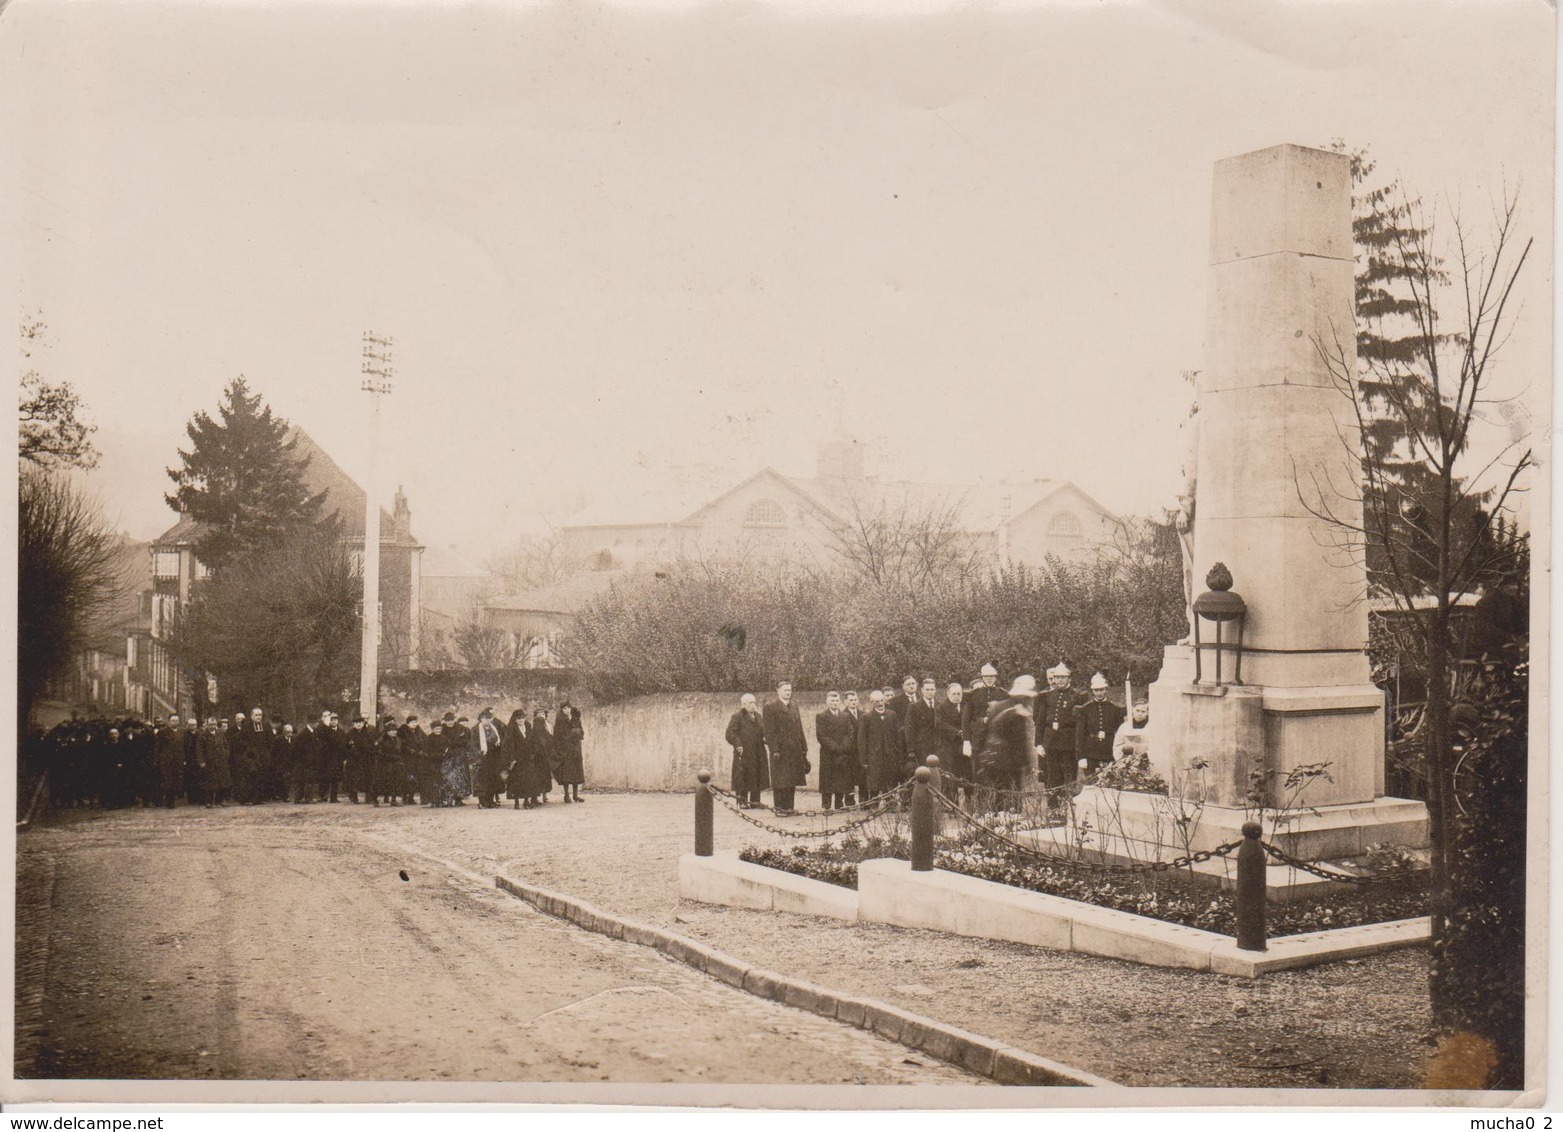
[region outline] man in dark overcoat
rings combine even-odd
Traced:
[[[895,715],[889,711],[883,691],[870,692],[870,705],[859,724],[858,747],[859,758],[866,767],[867,789],[870,796],[876,796],[897,786],[902,780],[899,773],[903,762],[901,735]]]
[[[198,804],[204,800],[204,787],[200,770],[198,748],[199,744],[200,724],[193,711],[185,720],[185,728],[183,736],[184,782],[184,790],[186,799],[189,804]]]
[[[179,715],[170,715],[165,725],[156,731],[154,741],[154,752],[159,784],[159,804],[168,808],[174,808],[177,796],[183,792],[184,744]]]
[[[901,694],[894,694],[887,686],[886,693],[886,708],[895,716],[904,735],[907,721],[907,713],[918,698],[918,679],[913,675],[907,675],[901,683]]]
[[[337,803],[342,779],[342,771],[344,759],[344,738],[341,732],[338,715],[328,710],[322,713],[322,726],[317,735],[317,779],[321,802]]]
[[[923,679],[919,697],[908,706],[904,718],[905,735],[904,740],[906,763],[903,767],[903,777],[910,778],[918,766],[926,765],[927,756],[940,754],[937,725],[936,681],[930,676]]]
[[[1079,697],[1071,685],[1071,672],[1062,662],[1047,672],[1050,689],[1039,698],[1037,705],[1037,741],[1046,754],[1041,773],[1042,779],[1050,790],[1068,785],[1074,780],[1077,743],[1077,726],[1075,712]]]
[[[304,752],[293,724],[284,721],[276,733],[272,743],[271,762],[281,794],[280,801],[298,800],[297,786],[300,760]]]
[[[770,786],[768,759],[762,716],[755,695],[746,692],[742,697],[739,710],[731,717],[725,733],[725,740],[733,749],[732,774],[732,789],[743,809],[761,806],[761,793]]]
[[[358,804],[360,790],[366,794],[365,801],[373,801],[373,785],[370,776],[373,759],[373,747],[375,736],[364,716],[357,715],[345,737],[345,787],[351,803]]]
[[[1078,757],[1087,761],[1086,773],[1089,777],[1115,759],[1114,738],[1126,715],[1125,710],[1107,698],[1109,684],[1104,675],[1098,671],[1092,678],[1090,685],[1090,698],[1076,709],[1077,737],[1076,748]]]
[[[424,747],[427,736],[416,715],[409,714],[398,731],[401,742],[403,767],[410,780],[407,795],[409,803],[415,790],[420,803],[427,804],[433,800],[434,789],[433,780],[434,776],[429,773]]]
[[[840,692],[832,691],[827,694],[826,707],[816,715],[816,737],[819,753],[819,788],[824,809],[845,807],[856,785],[856,730],[853,721],[843,709]]]
[[[321,747],[325,741],[323,733],[328,726],[329,714],[324,712],[318,720],[312,719],[299,734],[294,775],[291,784],[293,802],[298,804],[313,803],[319,798],[319,785],[321,781],[321,765],[326,757]]]
[[[808,747],[799,709],[793,699],[791,681],[781,681],[777,685],[775,698],[768,701],[763,709],[762,720],[770,764],[769,770],[775,811],[782,815],[796,813],[795,790],[806,783]]]
[[[867,771],[858,748],[858,736],[863,713],[863,707],[858,692],[849,690],[845,695],[844,710],[850,721],[853,738],[853,792],[848,798],[849,803],[861,801],[867,798]]]
[[[959,681],[948,684],[945,698],[938,704],[936,715],[937,753],[942,771],[956,775],[968,782],[972,781],[971,759],[963,753],[963,707],[964,687]],[[951,782],[943,791],[946,797],[953,798],[957,796],[957,787]]]
[[[273,730],[266,721],[263,709],[257,706],[253,708],[247,721],[241,716],[235,720],[236,731],[231,737],[233,745],[242,747],[243,755],[240,761],[244,771],[241,782],[242,794],[238,800],[245,803],[254,803],[267,800],[268,782],[272,760],[272,747],[275,737]]]

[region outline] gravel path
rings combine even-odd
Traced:
[[[975,1084],[980,1080],[862,1031],[744,994],[642,947],[611,941],[539,913],[495,889],[490,876],[465,876],[384,848],[336,808],[320,807],[300,821],[280,806],[255,809],[123,812],[32,832],[20,844],[18,948],[31,992],[18,1019],[18,1075],[32,1078],[501,1081],[660,1083]]]
[[[328,829],[354,830],[393,858],[448,860],[485,877],[500,872],[587,900],[607,910],[670,927],[749,961],[845,991],[872,996],[1125,1084],[1309,1088],[1415,1088],[1427,1048],[1426,953],[1418,948],[1250,980],[1152,968],[1106,959],[908,929],[694,904],[678,900],[676,858],[692,846],[692,798],[687,795],[592,795],[580,806],[552,803],[538,811],[353,807],[345,804],[229,810],[214,819],[232,827],[265,827],[277,846]],[[780,841],[716,808],[716,845],[721,848]],[[176,811],[175,819],[201,821],[200,812]]]

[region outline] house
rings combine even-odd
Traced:
[[[184,676],[174,664],[165,644],[181,606],[190,599],[193,586],[208,575],[194,550],[201,525],[185,513],[178,521],[150,544],[151,586],[142,596],[143,625],[129,633],[128,664],[144,691],[145,711],[158,714],[190,707],[191,695]],[[421,564],[424,547],[412,536],[407,498],[398,487],[392,512],[380,512],[380,668],[386,672],[416,668],[420,648]],[[366,493],[297,425],[291,427],[287,439],[296,441],[294,455],[308,459],[302,480],[311,495],[324,494],[322,515],[335,515],[340,523],[342,544],[348,549],[354,569],[362,571]]]
[[[57,698],[107,716],[150,711],[145,690],[140,686],[135,643],[137,632],[146,623],[144,593],[150,586],[149,545],[122,533],[115,548],[113,569],[118,580],[117,594],[76,656],[70,676],[54,691]]]
[[[551,585],[491,599],[484,606],[490,623],[509,634],[514,654],[520,658],[520,668],[559,667],[566,660],[561,654],[560,641],[575,614],[593,599],[607,592],[614,582],[627,576],[623,570],[583,571]]]
[[[856,524],[931,516],[945,518],[988,561],[1038,566],[1050,555],[1066,559],[1085,557],[1113,540],[1118,519],[1070,481],[1041,479],[1026,483],[948,484],[885,480],[864,474],[863,445],[840,432],[820,444],[815,476],[795,478],[766,467],[720,493],[696,484],[676,485],[601,499],[563,526],[567,553],[600,569],[644,569],[682,559],[735,557],[757,553],[830,566],[844,535]]]
[[[494,575],[486,568],[465,557],[452,546],[443,547],[431,545],[423,552],[421,574],[421,652],[426,659],[448,656],[453,648],[452,637],[457,625],[464,617],[481,608],[484,599],[491,594],[495,585]]]

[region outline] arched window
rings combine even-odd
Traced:
[[[1051,519],[1048,531],[1049,535],[1071,537],[1079,537],[1082,533],[1082,528],[1079,520],[1073,513],[1061,512]]]
[[[785,525],[785,515],[780,505],[772,499],[760,499],[749,505],[744,517],[744,523],[748,526],[767,526],[772,527]]]

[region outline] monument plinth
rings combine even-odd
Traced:
[[[1204,794],[1204,821],[1217,841],[1238,830],[1257,774],[1270,789],[1298,766],[1326,763],[1329,779],[1315,778],[1302,798],[1317,831],[1312,847],[1362,845],[1361,829],[1374,829],[1372,840],[1425,844],[1425,811],[1419,804],[1383,799],[1384,696],[1369,678],[1366,568],[1322,510],[1359,525],[1360,440],[1350,406],[1320,350],[1344,354],[1348,372],[1354,372],[1355,346],[1350,161],[1343,155],[1285,144],[1224,160],[1215,166],[1207,309],[1206,364],[1198,379],[1197,487],[1191,524],[1196,576],[1224,562],[1246,602],[1240,685],[1214,688],[1214,645],[1204,639],[1197,685],[1193,644],[1168,646],[1159,680],[1150,686],[1152,763],[1167,779]],[[1223,652],[1224,680],[1232,681],[1234,657]],[[1330,812],[1358,833],[1333,829]]]

